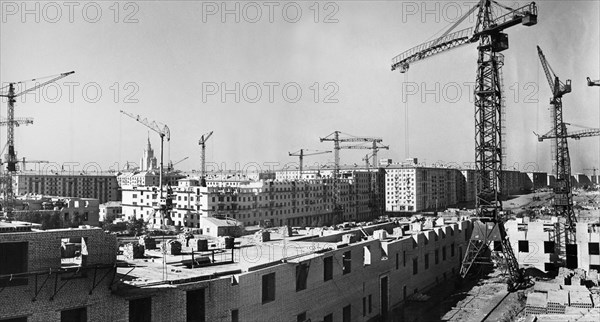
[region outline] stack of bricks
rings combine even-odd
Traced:
[[[541,293],[533,292],[528,295],[525,310],[525,314],[533,315],[546,314],[547,310],[548,302],[547,296],[545,293]]]
[[[129,243],[124,246],[124,249],[123,254],[127,259],[131,259],[144,258],[145,248],[144,246],[139,244]]]
[[[542,281],[536,281],[536,282],[533,287],[534,292],[540,292],[547,293],[551,291],[560,290],[560,285],[555,283],[548,282]]]
[[[548,292],[548,299],[547,310],[549,314],[564,314],[565,310],[569,303],[569,298],[568,291],[564,290],[554,290]]]
[[[571,291],[570,293],[569,291],[570,299],[570,304],[572,307],[590,309],[593,307],[592,301],[589,292]]]

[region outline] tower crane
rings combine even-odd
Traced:
[[[201,185],[202,187],[206,187],[206,153],[205,155],[206,147],[206,143],[213,133],[213,131],[207,133],[202,135],[199,141],[199,145],[201,146],[201,173],[200,177]]]
[[[190,157],[186,157],[176,162],[172,162],[172,160],[170,160],[168,164],[167,171],[171,171],[174,170],[174,166],[188,159]]]
[[[374,144],[383,142],[381,138],[362,137],[358,137],[347,134],[340,131],[335,131],[324,138],[320,138],[320,142],[328,141],[332,141],[334,144],[334,164],[333,181],[332,179],[333,187],[333,207],[335,214],[341,210],[340,201],[339,177],[340,167],[340,160],[339,153],[341,148],[340,143],[345,142],[351,142],[355,143],[360,142],[374,142]],[[344,135],[346,137],[340,137],[340,134]]]
[[[172,208],[172,199],[170,187],[167,187],[167,193],[166,198],[163,198],[163,156],[164,140],[170,141],[170,131],[167,125],[160,125],[154,121],[151,122],[141,116],[132,114],[121,110],[120,112],[137,121],[158,134],[161,140],[160,151],[159,183],[160,204],[158,208],[155,208],[155,212],[160,210],[161,216],[161,227],[165,221],[167,225],[170,220],[168,213]]]
[[[16,128],[17,127],[23,125],[28,125],[33,124],[33,118],[14,118],[12,122]],[[2,119],[1,121],[0,119],[0,126],[6,126],[11,123],[10,121],[6,119]]]
[[[27,158],[23,157],[21,162],[23,166],[22,171],[26,171],[26,164],[29,163],[34,163],[39,164],[43,163],[45,164],[49,163],[49,161],[39,160],[27,160],[25,159]]]
[[[4,94],[0,94],[0,97],[6,97],[8,102],[6,123],[7,127],[7,142],[8,150],[5,156],[5,160],[7,164],[7,169],[5,183],[5,209],[6,217],[10,220],[12,216],[14,194],[12,184],[12,176],[17,171],[16,166],[18,162],[15,149],[14,138],[14,127],[19,125],[20,122],[14,117],[14,109],[17,97],[36,90],[70,75],[74,73],[74,71],[64,73],[35,79],[16,82],[12,82],[3,88],[8,87],[8,91]],[[22,84],[29,82],[34,82],[50,78],[50,79],[18,93],[15,92],[15,85]],[[24,124],[28,124],[26,120]]]
[[[588,86],[600,86],[600,80],[591,80],[590,77],[587,77],[587,82]]]
[[[508,240],[501,216],[502,204],[500,198],[502,163],[502,124],[503,100],[501,68],[504,64],[504,56],[500,53],[508,48],[508,37],[504,30],[519,24],[530,26],[537,24],[537,8],[534,2],[516,9],[502,5],[492,0],[481,0],[445,32],[440,37],[412,48],[398,55],[392,59],[391,69],[406,73],[410,64],[463,45],[477,42],[478,53],[475,92],[475,162],[477,174],[477,195],[476,199],[477,219],[473,224],[473,229],[461,268],[461,276],[466,277],[474,264],[478,263],[484,252],[493,241],[500,242],[509,275],[509,290],[523,285],[523,276]],[[457,31],[453,30],[477,10],[476,26]]]
[[[376,166],[378,151],[381,149],[389,150],[389,146],[378,144],[382,141],[381,140],[377,141],[373,140],[372,142],[372,146],[360,145],[354,145],[340,146],[340,149],[371,149],[372,151],[370,155],[368,156],[373,159],[373,164]],[[363,160],[364,162],[364,157]]]
[[[564,217],[566,221],[565,238],[566,243],[575,243],[575,229],[576,219],[573,206],[573,200],[571,182],[571,169],[569,152],[567,138],[579,139],[583,137],[600,136],[600,129],[587,129],[571,132],[567,131],[567,127],[568,123],[563,122],[562,97],[566,94],[571,92],[571,81],[561,82],[552,69],[540,47],[537,47],[539,58],[552,92],[552,97],[550,101],[552,120],[552,129],[547,133],[537,137],[540,142],[546,139],[553,139],[553,157],[555,164],[555,169],[556,181],[554,189],[554,208],[558,216]]]
[[[299,171],[298,180],[302,180],[303,166],[303,158],[307,156],[319,155],[322,154],[330,153],[333,151],[322,151],[316,150],[300,149],[299,151],[295,152],[288,152],[289,156],[298,156],[299,158]]]

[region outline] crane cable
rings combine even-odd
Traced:
[[[536,129],[539,133],[539,120],[540,108],[539,99],[539,95],[538,93],[538,98],[536,101]],[[540,171],[539,147],[539,141],[536,145],[536,165],[537,171]],[[537,72],[536,74],[537,78],[537,82],[536,84],[540,85],[539,79],[541,78],[539,77],[540,71],[540,64],[536,64],[537,66]]]
[[[410,157],[409,140],[409,128],[408,130],[409,123],[408,102],[408,98],[404,98],[404,111],[405,113],[404,118],[404,122],[405,150],[405,158],[409,158]],[[407,73],[404,73],[404,84],[406,85],[408,82],[408,77]]]

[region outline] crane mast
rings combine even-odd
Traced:
[[[17,170],[16,166],[18,162],[16,154],[14,139],[14,128],[22,122],[28,125],[28,119],[15,119],[14,110],[16,98],[25,94],[36,90],[70,75],[74,73],[74,71],[72,71],[56,75],[42,78],[40,79],[51,78],[50,80],[37,84],[31,88],[22,91],[18,93],[15,92],[15,85],[19,84],[23,84],[27,82],[37,81],[39,79],[34,79],[18,82],[13,82],[8,84],[8,90],[7,94],[0,95],[0,97],[7,97],[7,117],[6,121],[7,129],[7,142],[8,150],[5,159],[7,166],[5,178],[5,209],[6,217],[10,220],[12,217],[14,194],[12,183],[12,177]]]
[[[206,147],[206,143],[213,133],[213,131],[210,132],[202,135],[199,141],[199,145],[201,146],[201,173],[200,178],[202,187],[206,187],[206,153],[205,155]]]
[[[170,142],[170,131],[167,125],[160,126],[159,124],[154,121],[151,122],[146,119],[138,115],[134,115],[125,111],[121,110],[120,112],[126,115],[150,129],[158,134],[161,140],[160,151],[159,183],[160,205],[159,209],[158,209],[161,213],[161,227],[165,221],[169,221],[168,211],[172,208],[172,198],[171,194],[170,187],[167,187],[167,195],[165,199],[163,196],[163,169],[164,143],[164,139]]]
[[[553,148],[554,172],[556,176],[556,180],[554,188],[554,207],[558,216],[566,219],[565,243],[575,242],[575,225],[577,221],[574,213],[571,180],[571,170],[568,143],[569,134],[567,131],[567,123],[564,123],[563,118],[562,97],[571,92],[571,80],[567,80],[563,84],[555,74],[542,51],[538,45],[537,49],[539,58],[551,90],[553,95],[550,100],[552,121],[552,128],[550,132],[545,135],[537,138],[540,142],[545,139],[553,139]]]
[[[377,144],[382,142],[382,138],[362,137],[358,137],[346,134],[339,131],[335,131],[324,138],[320,138],[320,142],[328,141],[332,141],[334,144],[334,158],[333,187],[333,199],[334,211],[337,215],[341,210],[340,199],[339,176],[340,178],[340,158],[339,153],[340,149],[348,147],[341,146],[340,143],[349,142],[372,142],[375,149],[383,148],[385,147],[378,147]],[[343,134],[347,137],[340,137],[340,134]],[[364,147],[370,149],[372,147]]]
[[[480,0],[478,4],[457,21],[446,33],[434,40],[409,49],[392,59],[392,70],[399,69],[401,73],[408,70],[409,64],[464,45],[477,42],[478,55],[475,90],[475,147],[476,183],[477,193],[476,198],[477,218],[473,225],[473,229],[461,267],[461,276],[466,277],[473,266],[480,263],[485,251],[493,241],[502,244],[502,251],[509,275],[509,288],[513,289],[523,284],[523,275],[518,265],[507,236],[501,216],[502,205],[500,197],[501,193],[502,153],[502,123],[503,101],[501,69],[504,64],[504,56],[500,53],[508,48],[508,36],[502,31],[518,24],[529,26],[537,24],[537,8],[534,2],[517,9],[508,8],[490,0]],[[478,9],[476,25],[456,32],[451,32],[474,11]],[[492,8],[492,2],[509,12],[496,18]]]
[[[298,180],[302,180],[303,168],[303,161],[304,157],[309,156],[331,153],[331,151],[320,151],[314,150],[300,149],[299,151],[292,153],[293,152],[288,152],[289,156],[298,156],[299,158],[299,167]],[[310,153],[305,153],[308,152]]]

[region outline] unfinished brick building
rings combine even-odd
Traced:
[[[246,243],[234,249],[222,249],[216,244],[203,251],[194,244],[195,262],[205,264],[190,267],[189,248],[184,248],[184,255],[166,255],[158,251],[147,251],[148,258],[128,259],[118,254],[115,239],[98,229],[77,229],[34,232],[22,227],[4,227],[0,237],[0,282],[0,320],[23,321],[302,321],[336,321],[367,320],[388,315],[393,309],[400,306],[414,293],[424,291],[458,272],[470,225],[468,221],[442,223],[438,220],[438,225],[417,223],[387,223],[354,230],[272,239],[267,242]],[[210,261],[199,261],[212,257]]]

